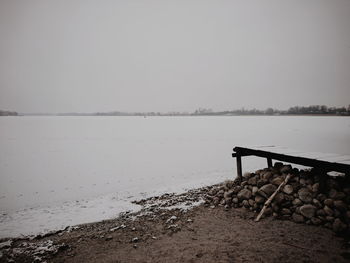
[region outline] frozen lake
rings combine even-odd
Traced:
[[[131,200],[166,192],[179,192],[191,188],[219,182],[235,177],[235,163],[231,156],[233,146],[279,145],[307,151],[346,154],[350,154],[350,117],[316,117],[272,116],[248,117],[238,116],[232,117],[221,117],[35,117],[0,117],[0,237],[15,236],[22,234],[31,234],[63,227],[69,225],[99,220],[114,217],[122,211],[138,208],[130,204]],[[262,159],[250,157],[243,162],[243,170],[248,171],[264,167],[267,163]]]

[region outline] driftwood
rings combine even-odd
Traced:
[[[255,220],[255,222],[258,222],[264,213],[266,209],[270,204],[273,200],[274,198],[277,194],[288,182],[292,175],[288,174],[285,179],[278,187],[274,193],[270,196],[266,202],[265,202],[263,207],[259,214]]]

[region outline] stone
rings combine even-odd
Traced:
[[[326,218],[323,216],[318,216],[316,217],[320,219],[322,223],[326,222]]]
[[[273,193],[274,193],[277,188],[277,187],[272,184],[267,184],[263,186],[259,189],[258,193],[262,192],[266,194],[267,195],[263,197],[268,197]]]
[[[268,180],[264,179],[259,179],[257,182],[257,186],[260,187],[261,187],[268,183]]]
[[[263,173],[261,177],[262,179],[269,180],[272,178],[273,174],[271,171],[266,171],[268,172]]]
[[[233,198],[232,199],[232,203],[237,204],[239,201],[237,197]]]
[[[290,165],[285,165],[280,168],[280,172],[283,173],[287,174],[291,172],[292,172],[292,166]]]
[[[303,204],[303,203],[300,199],[296,198],[292,201],[292,204],[295,206],[299,206]]]
[[[323,209],[325,211],[326,215],[331,216],[334,214],[333,210],[329,207],[326,205],[325,206]]]
[[[300,184],[305,186],[306,184],[306,180],[303,178],[299,180],[299,182]]]
[[[255,177],[252,177],[248,180],[248,184],[251,185],[256,185],[257,183],[257,176],[253,176]]]
[[[235,194],[237,194],[240,190],[241,192],[242,187],[240,186],[234,186],[236,187],[232,187],[234,188],[232,189]]]
[[[318,225],[322,224],[322,221],[318,218],[315,217],[311,218],[311,223],[314,225]]]
[[[247,189],[242,189],[237,195],[238,199],[241,200],[246,200],[251,198],[252,194],[253,193],[249,190]]]
[[[300,207],[300,213],[305,217],[310,219],[310,218],[314,217],[315,214],[317,209],[316,207],[310,204],[307,204]]]
[[[255,196],[258,190],[258,187],[257,186],[253,186],[252,191],[252,195]]]
[[[301,201],[305,203],[311,203],[313,198],[312,197],[312,193],[306,188],[301,188],[298,192],[298,196]]]
[[[247,179],[247,180],[252,176],[255,174],[247,172],[243,174],[243,179]]]
[[[294,199],[295,198],[291,195],[284,195],[285,200],[292,202]]]
[[[329,199],[325,199],[323,203],[329,207],[333,207],[333,200],[328,198]]]
[[[334,231],[338,233],[341,232],[345,231],[347,229],[347,225],[342,222],[339,218],[336,218],[334,221],[332,226],[333,230]]]
[[[322,209],[320,209],[316,211],[316,214],[319,216],[326,216],[326,212]]]
[[[248,200],[249,206],[253,207],[255,203],[255,201],[251,199]]]
[[[260,204],[264,203],[266,199],[262,196],[260,195],[256,195],[255,198],[255,202],[259,204]]]
[[[264,215],[268,216],[271,215],[272,215],[272,208],[268,207],[269,208],[266,208]]]
[[[334,207],[338,209],[340,212],[346,212],[347,210],[347,206],[344,202],[340,200],[336,200],[335,202],[334,200]]]
[[[275,202],[279,204],[281,204],[285,199],[285,197],[283,193],[277,193],[274,199],[274,203]]]
[[[217,191],[218,193],[218,189],[216,188],[214,188],[209,191],[209,195],[213,196],[216,195]]]
[[[106,236],[105,240],[108,241],[113,239],[113,237],[111,236]]]
[[[313,204],[318,208],[322,208],[322,206],[321,202],[314,198],[312,201]]]
[[[282,218],[284,220],[289,220],[291,217],[291,215],[282,215],[281,219]]]
[[[311,190],[312,189],[313,181],[312,179],[306,179],[306,184],[311,186]]]
[[[279,176],[277,177],[273,179],[272,179],[271,183],[274,185],[279,186],[284,180],[285,179],[280,176]]]
[[[291,215],[291,211],[290,210],[286,208],[282,208],[281,213],[283,215]]]
[[[220,198],[215,196],[213,199],[213,203],[214,205],[218,205],[220,202]]]
[[[225,191],[223,190],[222,190],[218,191],[219,192],[215,195],[222,198],[224,195]]]
[[[279,208],[278,204],[274,203],[271,205],[272,210],[277,213],[278,212],[280,208]]]
[[[337,193],[334,199],[339,200],[341,200],[345,198],[346,196],[347,195],[343,192],[337,192]]]
[[[281,162],[275,162],[274,164],[274,168],[279,169],[283,166],[283,163]]]
[[[334,222],[334,219],[336,219],[332,216],[327,216],[325,217],[328,222]]]
[[[283,191],[285,193],[289,195],[293,193],[294,189],[293,189],[292,185],[287,184],[287,185],[284,186]]]
[[[331,229],[332,229],[332,224],[328,222],[329,223],[324,224],[324,227]]]
[[[230,197],[228,197],[223,200],[225,200],[225,204],[230,205],[232,202],[232,198]]]
[[[336,217],[340,217],[341,214],[339,210],[335,209],[333,209],[334,215],[332,216]]]
[[[230,191],[226,191],[224,194],[224,198],[227,199],[231,197],[233,197],[231,196],[235,193],[234,192],[233,190],[228,190]]]
[[[315,193],[319,192],[319,190],[320,184],[318,183],[316,183],[312,185],[312,191]]]
[[[328,194],[329,198],[334,199],[335,199],[336,195],[337,197],[337,192],[333,187],[329,192]]]
[[[247,208],[249,207],[249,203],[248,200],[243,200],[242,203],[243,206]]]
[[[305,219],[302,215],[295,213],[293,213],[292,216],[292,220],[297,223],[302,223],[306,220]]]
[[[318,194],[317,197],[317,199],[321,202],[322,202],[326,199],[327,199],[326,195],[322,194]]]

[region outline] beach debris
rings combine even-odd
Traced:
[[[107,241],[114,239],[113,238],[113,237],[109,235],[110,236],[106,236],[105,239]]]
[[[124,224],[122,224],[122,225],[114,227],[108,230],[111,232],[113,232],[120,229],[125,229],[127,226]]]
[[[177,221],[177,217],[173,215],[174,216],[171,216],[168,220],[167,218],[166,223],[171,223],[175,221],[176,219]]]

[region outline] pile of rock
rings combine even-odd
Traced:
[[[256,212],[259,212],[268,198],[275,192],[277,188],[285,179],[289,173],[291,177],[288,182],[274,198],[271,204],[265,211],[264,216],[270,216],[271,215],[277,218],[292,220],[298,223],[303,223],[315,225],[321,225],[332,229],[336,232],[342,232],[349,231],[350,219],[350,183],[349,179],[342,177],[323,177],[315,169],[309,170],[299,170],[288,165],[276,162],[274,167],[259,170],[254,173],[246,173],[243,177],[242,182],[236,179],[235,181],[228,181],[221,185],[211,189],[206,196],[206,204],[214,206],[221,205],[227,208],[234,207],[244,207]]]

